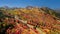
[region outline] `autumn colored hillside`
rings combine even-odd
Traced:
[[[56,13],[55,10],[49,9],[51,8],[45,7],[40,8],[38,7],[33,7],[29,6],[25,8],[0,8],[0,34],[60,34],[60,15],[59,17],[60,14]]]

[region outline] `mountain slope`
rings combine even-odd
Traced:
[[[3,15],[1,16],[0,17],[1,17],[0,20],[0,31],[1,29],[0,33],[2,34],[58,34],[56,33],[60,34],[60,18],[59,18],[55,15],[58,13],[54,12],[55,11],[51,9],[46,7],[41,8],[35,7],[30,7],[32,8],[28,7],[26,8],[11,9],[7,10],[9,9],[0,9],[1,11],[0,10],[0,15]],[[2,18],[3,17],[5,18]],[[41,32],[42,32],[43,33],[41,33]]]

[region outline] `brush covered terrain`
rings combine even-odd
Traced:
[[[0,8],[0,34],[60,34],[60,14],[57,13],[53,10],[49,8],[45,7],[40,8],[36,7],[27,7],[25,8]]]

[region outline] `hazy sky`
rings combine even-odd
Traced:
[[[33,6],[39,6],[37,7],[45,6],[51,8],[60,8],[60,0],[0,0],[0,7],[3,6],[16,7],[20,7]]]

